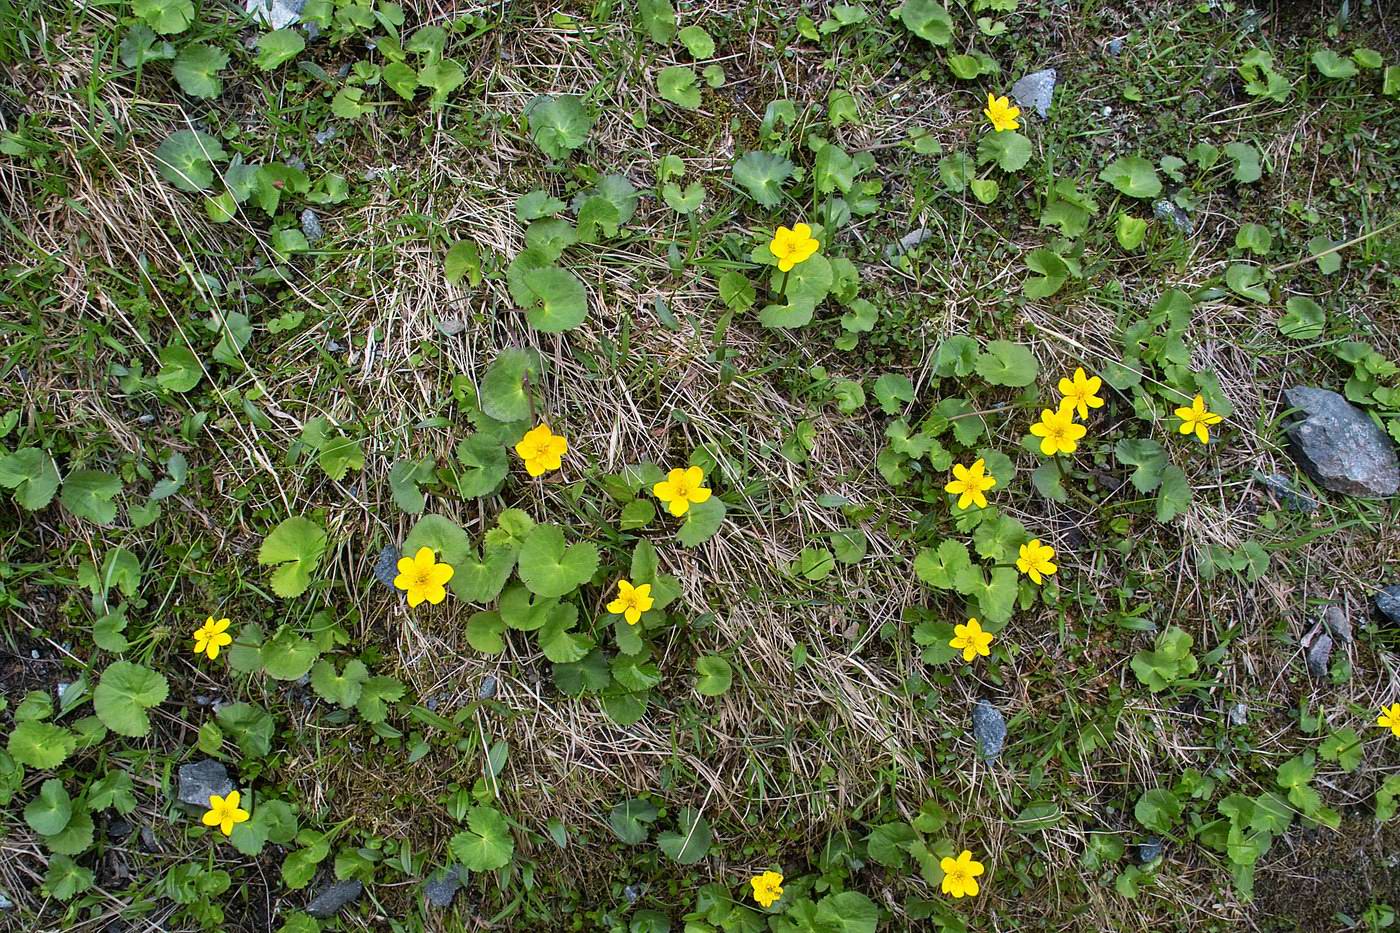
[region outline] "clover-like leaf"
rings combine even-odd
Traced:
[[[1027,278],[1023,284],[1023,290],[1027,297],[1034,299],[1047,298],[1056,294],[1068,279],[1070,272],[1069,266],[1059,254],[1046,246],[1032,251],[1026,255],[1025,261],[1028,268],[1040,275]]]
[[[524,282],[534,298],[534,302],[526,308],[526,319],[534,329],[549,333],[562,332],[578,326],[585,319],[587,311],[587,292],[582,282],[569,271],[555,266],[546,267],[529,271],[524,274]]]
[[[732,668],[724,658],[717,655],[709,655],[698,658],[696,662],[698,677],[696,685],[697,692],[706,696],[720,696],[728,691],[732,683]]]
[[[579,661],[586,657],[594,644],[593,639],[586,635],[572,631],[578,616],[577,607],[572,604],[563,604],[553,607],[549,612],[545,624],[538,630],[537,639],[542,652],[548,660],[554,663],[569,663]]]
[[[501,352],[488,368],[479,385],[481,409],[489,416],[503,422],[522,421],[530,416],[530,405],[525,382],[527,377],[538,380],[541,368],[539,357],[533,350],[507,349]]]
[[[120,659],[107,667],[93,693],[93,706],[98,719],[111,731],[130,737],[142,737],[150,733],[151,726],[147,711],[163,702],[168,695],[169,687],[165,675],[140,665]]]
[[[183,32],[188,29],[194,19],[195,12],[192,0],[132,0],[132,13],[143,20],[153,31],[165,36]]]
[[[680,811],[677,828],[660,834],[657,841],[663,852],[673,860],[683,865],[695,864],[707,855],[713,841],[712,831],[708,822],[698,810],[687,807]]]
[[[59,501],[72,513],[100,525],[109,525],[116,519],[117,507],[113,500],[123,487],[121,481],[117,476],[100,471],[86,469],[73,471],[64,481]]]
[[[215,178],[211,163],[226,159],[226,153],[218,139],[204,132],[186,129],[174,132],[163,141],[154,154],[158,170],[163,177],[178,189],[187,192],[197,192],[209,188]]]
[[[60,478],[52,457],[46,450],[35,448],[22,448],[12,453],[0,455],[0,487],[12,489],[15,501],[25,509],[32,511],[46,507],[52,500],[59,486]]]
[[[425,65],[419,69],[417,77],[419,85],[434,90],[429,99],[429,108],[436,111],[444,106],[450,94],[465,82],[465,73],[461,65],[451,59],[445,59]]]
[[[584,145],[594,122],[584,107],[582,98],[572,95],[541,95],[532,99],[525,108],[525,113],[533,140],[546,155],[555,160],[564,159],[570,152]]]
[[[400,700],[405,695],[405,686],[395,678],[386,676],[373,676],[363,683],[360,696],[356,703],[356,710],[363,719],[371,724],[383,722],[387,716],[388,703]]]
[[[619,839],[629,845],[636,845],[646,841],[649,831],[648,827],[656,820],[659,814],[658,808],[650,800],[636,798],[625,801],[615,806],[609,813],[609,826]]]
[[[491,494],[499,487],[509,471],[509,462],[506,450],[498,441],[484,434],[477,433],[457,444],[456,457],[462,468],[457,475],[458,492],[465,498],[477,498]]]
[[[184,92],[197,98],[213,98],[222,91],[222,83],[217,74],[228,65],[229,55],[217,47],[200,43],[193,43],[183,47],[172,65],[172,74]]]
[[[755,201],[764,207],[773,207],[780,203],[783,183],[792,176],[795,166],[787,158],[762,151],[747,152],[734,163],[733,172],[735,182],[744,188]]]
[[[495,808],[488,806],[475,806],[467,814],[467,829],[454,835],[449,842],[449,849],[454,858],[464,867],[473,872],[493,871],[503,867],[509,863],[514,853],[514,840],[505,817]]]
[[[897,12],[897,16],[907,29],[916,35],[937,46],[947,46],[952,38],[953,21],[948,11],[942,6],[932,0],[904,0]]]
[[[598,549],[592,542],[581,542],[567,546],[562,529],[552,524],[541,524],[535,526],[526,536],[517,557],[520,579],[532,593],[545,597],[559,597],[571,592],[592,577],[598,566]]]
[[[301,53],[305,47],[305,39],[300,31],[292,28],[281,28],[263,34],[256,40],[257,55],[254,62],[262,71],[271,71]]]
[[[358,702],[365,684],[370,678],[368,668],[358,659],[348,661],[341,672],[337,673],[333,661],[326,659],[317,660],[311,671],[310,683],[316,694],[325,700],[346,708],[353,706]]]
[[[1137,154],[1116,159],[1103,169],[1099,175],[1100,179],[1111,184],[1123,194],[1136,198],[1152,198],[1161,194],[1162,184],[1152,163]]]
[[[171,60],[177,56],[173,44],[168,41],[160,40],[150,28],[143,24],[138,24],[129,29],[119,45],[119,53],[122,63],[128,67],[139,68],[149,61]]]
[[[1033,383],[1038,376],[1039,367],[1034,355],[1027,346],[1004,340],[994,340],[989,342],[986,349],[976,357],[976,372],[991,385],[1014,387],[1024,387]]]
[[[309,519],[295,515],[283,521],[267,536],[259,550],[258,561],[260,565],[278,565],[272,576],[272,589],[279,597],[292,598],[299,596],[310,586],[311,575],[318,565],[327,545],[327,538],[324,529]]]
[[[674,65],[664,68],[658,75],[656,81],[658,91],[663,98],[688,110],[698,109],[701,99],[697,76],[691,68],[681,65]]]
[[[1351,59],[1344,57],[1329,49],[1320,49],[1311,56],[1312,63],[1319,73],[1330,79],[1342,79],[1355,76],[1358,72],[1356,63]]]

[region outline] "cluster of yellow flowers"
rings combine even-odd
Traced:
[[[944,856],[940,861],[940,867],[944,874],[940,891],[956,899],[966,896],[976,896],[981,891],[977,878],[985,873],[984,865],[974,859],[971,851],[963,849],[956,858]],[[781,899],[783,891],[782,884],[784,877],[779,871],[766,870],[750,879],[753,899],[764,909],[770,908]]]

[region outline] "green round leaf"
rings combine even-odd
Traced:
[[[591,578],[598,566],[598,550],[591,542],[581,542],[566,546],[563,530],[553,524],[542,524],[534,527],[526,536],[517,558],[520,579],[532,593],[546,597],[559,597],[571,592]]]
[[[617,837],[626,844],[635,845],[645,842],[649,832],[648,827],[658,818],[658,808],[647,799],[630,799],[613,807],[609,817],[609,825]]]
[[[503,867],[510,862],[514,852],[514,841],[505,817],[495,808],[487,806],[472,807],[467,816],[468,829],[453,836],[449,842],[449,848],[454,858],[462,865],[471,871],[478,872],[492,871]]]
[[[656,81],[658,91],[663,98],[679,106],[689,110],[698,109],[701,99],[697,76],[691,68],[681,65],[675,65],[664,68],[658,75]]]
[[[698,692],[706,696],[721,696],[730,689],[732,682],[732,671],[728,662],[717,654],[697,658],[696,666],[699,676],[696,686]]]
[[[1120,192],[1133,198],[1155,198],[1161,193],[1162,185],[1153,164],[1137,154],[1118,158],[1105,167],[1099,175],[1100,179],[1111,184]]]
[[[129,737],[141,737],[149,734],[151,727],[147,711],[165,700],[169,691],[168,682],[162,674],[138,664],[122,660],[113,663],[106,669],[93,693],[94,710],[102,724],[114,732]]]
[[[272,590],[282,598],[293,598],[302,594],[310,586],[311,574],[318,565],[327,543],[326,535],[319,525],[309,519],[297,516],[284,520],[265,539],[259,551],[258,562],[262,565],[278,565],[272,576]]]
[[[67,826],[73,813],[72,801],[61,780],[55,778],[51,778],[43,782],[38,795],[25,806],[24,819],[33,830],[41,835],[50,836],[58,834]]]
[[[535,301],[526,308],[526,319],[534,329],[550,333],[567,331],[582,323],[587,314],[587,292],[582,282],[569,271],[555,266],[548,266],[523,273],[523,281]]]
[[[483,434],[476,434],[458,443],[455,453],[462,469],[457,476],[458,491],[465,498],[476,498],[491,494],[498,488],[509,472],[509,459],[506,449],[498,442]]]
[[[571,151],[583,146],[594,122],[585,109],[581,98],[573,95],[541,95],[532,99],[525,108],[525,112],[532,138],[542,151],[552,159],[564,159]]]
[[[532,351],[516,349],[506,349],[501,352],[488,368],[479,385],[481,409],[489,416],[499,421],[506,422],[522,421],[530,416],[530,405],[524,381],[528,375],[534,383],[540,376],[540,358]]]
[[[681,810],[676,830],[663,832],[658,837],[658,844],[664,853],[673,860],[683,865],[689,865],[698,862],[708,854],[713,840],[711,828],[707,821],[698,811],[688,807]]]

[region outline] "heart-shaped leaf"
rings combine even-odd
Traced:
[[[283,520],[265,539],[259,551],[258,562],[262,565],[278,565],[272,576],[272,590],[282,598],[293,598],[302,594],[310,586],[311,576],[319,563],[327,544],[326,534],[319,525],[307,518],[297,516]]]
[[[527,376],[536,381],[540,375],[540,364],[538,355],[532,351],[517,349],[506,349],[501,352],[488,368],[479,385],[481,409],[489,416],[499,421],[506,422],[522,421],[529,417],[531,412],[525,381]]]
[[[555,266],[548,266],[543,268],[529,271],[524,274],[524,283],[531,293],[534,300],[526,309],[526,320],[537,330],[550,333],[567,331],[582,323],[587,313],[587,292],[582,282],[569,271]]]
[[[99,720],[111,731],[130,737],[142,737],[149,734],[151,727],[147,711],[165,700],[169,691],[168,682],[162,674],[138,664],[122,660],[113,663],[106,669],[93,693],[93,706]]]
[[[566,545],[563,529],[551,524],[536,525],[526,536],[517,558],[520,578],[531,592],[544,597],[559,597],[571,592],[591,578],[598,566],[598,550],[590,541]]]
[[[506,818],[495,808],[487,806],[475,806],[467,814],[468,829],[454,835],[449,842],[449,848],[454,858],[470,871],[479,872],[493,871],[509,864],[514,852],[514,841]]]
[[[584,107],[582,98],[572,95],[541,95],[532,99],[525,108],[525,113],[533,140],[546,155],[555,160],[563,159],[572,151],[583,145],[594,123]]]
[[[229,55],[221,49],[207,44],[193,43],[182,48],[172,67],[172,73],[182,90],[193,97],[204,98],[216,97],[222,91],[222,83],[217,74],[228,65]]]
[[[691,68],[681,65],[673,65],[663,69],[657,76],[657,90],[663,98],[683,108],[690,110],[698,109],[701,99],[697,76]]]
[[[1152,198],[1161,194],[1162,184],[1152,163],[1138,155],[1119,157],[1101,171],[1099,178],[1111,184],[1123,194],[1136,198]]]
[[[52,458],[47,451],[36,448],[22,448],[10,454],[0,455],[0,487],[12,489],[15,501],[25,509],[33,511],[46,507],[52,500],[59,486],[60,478]]]

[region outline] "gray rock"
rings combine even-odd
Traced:
[[[108,822],[106,830],[109,839],[116,841],[124,840],[131,834],[134,828],[132,824],[123,818],[118,816]]]
[[[381,550],[373,572],[376,579],[390,589],[395,589],[394,580],[397,575],[397,562],[400,557],[400,552],[398,547],[394,545],[387,545]]]
[[[423,893],[428,902],[437,907],[442,908],[450,907],[461,885],[460,879],[456,871],[446,868],[439,870],[427,879],[423,887]]]
[[[1351,623],[1346,613],[1340,606],[1333,604],[1326,608],[1323,615],[1324,624],[1334,638],[1343,645],[1351,645],[1353,640],[1353,632]]]
[[[1336,392],[1312,387],[1297,386],[1284,390],[1286,405],[1302,411],[1302,416],[1286,428],[1291,450],[1299,465],[1327,490],[1355,496],[1378,498],[1392,496],[1400,489],[1400,459],[1390,438],[1365,414]]]
[[[1165,848],[1163,841],[1159,837],[1149,836],[1137,845],[1137,853],[1139,862],[1144,865],[1149,864],[1163,857]]]
[[[1307,651],[1306,662],[1310,675],[1319,680],[1324,679],[1328,676],[1328,668],[1333,645],[1333,638],[1328,634],[1322,631],[1313,641]]]
[[[246,0],[245,9],[253,18],[262,22],[273,29],[280,29],[298,22],[306,0]]]
[[[999,756],[1004,746],[1007,733],[1004,717],[992,704],[984,699],[977,701],[972,713],[972,727],[973,735],[978,745],[978,752],[985,761],[993,761]]]
[[[317,919],[328,919],[359,898],[363,891],[363,884],[358,880],[335,882],[324,887],[305,909],[306,913]]]
[[[1120,38],[1113,38],[1107,45],[1107,50],[1108,54],[1115,57],[1121,54],[1124,46],[1124,41]]]
[[[1163,198],[1153,203],[1154,218],[1170,223],[1180,231],[1189,235],[1194,231],[1194,225],[1189,215],[1173,201],[1167,198]]]
[[[490,699],[496,696],[498,688],[498,680],[494,675],[488,674],[483,679],[478,689],[478,699]]]
[[[1248,705],[1243,702],[1238,702],[1231,707],[1228,713],[1228,717],[1231,724],[1241,726],[1246,724],[1248,715]]]
[[[1388,622],[1392,625],[1400,626],[1400,584],[1396,584],[1385,587],[1375,596],[1375,607],[1378,613]]]
[[[226,796],[235,789],[235,783],[230,779],[224,764],[211,759],[206,759],[181,766],[178,771],[178,798],[182,803],[205,808],[209,807],[209,798],[214,795],[222,797]]]
[[[1309,513],[1315,512],[1319,505],[1318,501],[1306,493],[1299,490],[1289,477],[1279,474],[1268,475],[1256,474],[1256,478],[1263,484],[1283,507],[1296,512]]]
[[[629,904],[633,904],[641,897],[642,891],[640,885],[628,885],[624,887],[624,896]]]
[[[13,901],[8,898],[4,893],[0,893],[0,911],[6,911],[11,910],[15,906]]]
[[[1012,86],[1010,93],[1012,97],[1022,108],[1033,109],[1043,118],[1047,117],[1051,104],[1057,76],[1056,70],[1052,68],[1025,75]]]
[[[316,132],[313,137],[318,145],[324,145],[338,136],[338,130],[332,126]]]
[[[310,208],[305,208],[300,215],[301,229],[309,244],[313,244],[325,235],[317,212]]]

